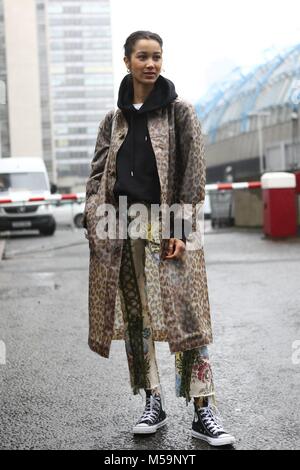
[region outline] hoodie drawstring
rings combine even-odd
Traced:
[[[130,123],[131,127],[131,166],[130,173],[133,178],[134,175],[134,144],[133,127],[133,121],[134,117],[132,112],[131,115],[131,119]]]

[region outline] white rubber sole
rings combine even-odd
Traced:
[[[133,427],[133,433],[136,434],[153,434],[160,428],[164,426],[167,422],[168,418],[165,418],[165,419],[156,425],[152,426],[142,425],[137,425]]]
[[[215,438],[211,438],[208,436],[199,433],[193,430],[192,431],[192,436],[198,439],[203,440],[210,444],[212,446],[216,446],[231,445],[235,444],[236,441],[234,437],[229,435],[223,437]]]

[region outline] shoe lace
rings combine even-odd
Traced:
[[[200,409],[199,412],[200,412],[203,423],[206,425],[210,432],[214,433],[219,432],[225,432],[222,425],[222,421],[217,408],[216,406],[209,404],[208,406]]]
[[[146,398],[146,404],[144,412],[139,421],[139,423],[143,422],[144,421],[149,421],[152,423],[157,419],[159,414],[161,405],[160,398],[160,397],[151,395],[151,396]]]

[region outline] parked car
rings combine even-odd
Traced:
[[[46,168],[43,159],[36,157],[20,157],[18,158],[4,158],[0,159],[0,198],[12,200],[13,204],[5,206],[0,206],[0,231],[11,231],[23,229],[37,229],[42,235],[53,235],[56,228],[56,224],[52,212],[52,207],[42,203],[27,204],[23,203],[34,197],[39,197],[48,198],[51,193],[50,185]]]
[[[78,228],[82,228],[83,216],[84,209],[85,205],[85,202],[78,202],[75,201],[71,202],[60,202],[56,205],[53,205],[53,213],[57,226],[74,226]]]
[[[204,216],[205,220],[207,219],[211,219],[211,209],[210,196],[209,192],[207,192],[205,197],[204,206]]]

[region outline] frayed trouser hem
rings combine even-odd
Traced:
[[[216,396],[215,392],[213,393],[207,394],[195,396],[193,395],[189,398],[194,399],[210,398],[214,406],[215,404],[215,407],[217,402],[216,400]]]

